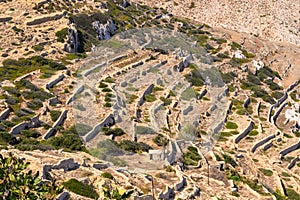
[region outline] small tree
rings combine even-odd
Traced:
[[[29,164],[28,162],[25,163],[24,159],[20,159],[15,157],[10,153],[7,158],[3,157],[0,153],[0,199],[18,199],[22,200],[29,199],[33,200],[38,199],[55,199],[56,195],[62,192],[63,186],[57,186],[54,181],[52,182],[45,182],[41,181],[38,177],[40,172],[33,174],[31,170],[25,173],[25,170]]]

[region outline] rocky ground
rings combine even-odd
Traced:
[[[153,1],[133,0],[136,2],[140,2],[152,6],[164,8],[175,15],[185,17],[198,22],[206,23],[213,27],[222,27],[222,28],[234,30],[240,33],[247,33],[259,38],[286,43],[286,42],[295,44],[299,46],[300,42],[299,36],[300,32],[299,28],[300,20],[300,12],[299,14],[300,4],[296,1],[277,1],[267,0],[259,1],[219,0],[204,0],[198,1],[194,0],[180,1],[182,0]]]
[[[61,184],[72,178],[90,186],[104,199],[104,187],[118,188],[123,191],[134,191],[130,199],[152,199],[152,194],[161,199],[299,199],[300,188],[299,137],[300,66],[299,29],[299,6],[296,2],[284,1],[245,2],[235,1],[194,1],[169,1],[143,2],[152,6],[167,8],[165,10],[133,4],[129,6],[122,1],[112,4],[89,1],[19,1],[0,2],[0,29],[1,66],[0,89],[0,104],[1,154],[6,155],[10,152],[31,162],[30,169],[41,172],[41,177],[45,180],[55,179]],[[206,78],[199,76],[208,65],[219,72],[210,78],[222,84],[220,92],[216,94]],[[155,28],[160,29],[146,29],[118,37],[119,33],[134,27]],[[187,37],[182,41],[167,38],[177,31],[183,33]],[[71,199],[88,199],[69,190],[64,189]],[[173,45],[182,46],[181,50],[162,51]],[[216,143],[211,151],[206,148],[212,138]],[[212,129],[217,130],[219,137],[209,138]],[[162,38],[157,48],[151,47],[157,38]],[[201,61],[199,69],[193,64],[198,56]],[[108,38],[116,34],[114,38],[104,42],[98,39]],[[197,136],[192,138],[184,132],[192,132]],[[168,15],[166,10],[172,12],[176,16]],[[128,41],[134,48],[128,50]],[[190,56],[188,51],[198,52]],[[170,31],[160,32],[163,27]],[[191,37],[190,43],[184,42]],[[125,40],[127,45],[121,46]]]

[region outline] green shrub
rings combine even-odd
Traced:
[[[39,56],[34,56],[30,58],[21,58],[17,60],[11,59],[7,59],[3,61],[3,67],[0,68],[0,81],[9,80],[15,80],[16,78],[26,74],[33,71],[40,69],[43,74],[43,75],[47,75],[50,71],[51,76],[55,71],[60,70],[66,69],[65,65],[60,64],[48,59],[43,58]]]
[[[232,122],[228,122],[230,121],[226,122],[225,128],[226,127],[228,129],[237,129],[238,127],[238,125],[236,123]]]
[[[108,85],[102,82],[100,82],[99,88],[104,88],[108,87]]]
[[[62,192],[63,187],[57,185],[53,182],[43,181],[39,179],[39,172],[33,174],[31,170],[26,170],[29,164],[23,159],[19,159],[14,156],[10,153],[9,153],[8,157],[3,157],[0,153],[0,172],[1,170],[0,179],[0,193],[2,199],[55,199],[58,194]]]
[[[199,160],[201,160],[202,159],[198,152],[196,148],[192,146],[190,146],[189,145],[188,150],[183,156],[184,158],[184,163],[187,165],[194,165],[194,166],[198,164]]]
[[[101,175],[103,178],[107,178],[113,180],[114,178],[111,173],[107,172],[102,173]]]
[[[35,110],[37,110],[41,108],[42,106],[43,108],[43,102],[41,100],[37,99],[33,99],[33,100],[26,103],[28,108]]]
[[[53,110],[51,110],[50,113],[51,120],[54,122],[58,119],[61,114],[61,111]]]
[[[290,188],[286,188],[286,192],[289,200],[299,200],[300,199],[300,195],[292,189]]]
[[[61,29],[62,30],[56,32],[55,34],[57,38],[57,41],[63,43],[64,43],[66,38],[67,38],[68,32],[68,28],[65,28]]]
[[[46,143],[52,146],[56,149],[60,149],[63,148],[70,151],[86,151],[86,149],[83,144],[79,136],[78,135],[70,134],[65,134],[58,136],[49,138]]]
[[[142,134],[140,135],[147,134],[156,134],[156,131],[149,127],[143,126],[136,126],[135,129],[135,133],[138,134]]]
[[[276,99],[280,99],[284,94],[284,93],[276,91],[275,91],[273,92],[272,93],[272,97],[274,97]]]
[[[120,128],[102,128],[102,132],[103,131],[105,135],[110,135],[121,136],[125,134],[125,132]]]
[[[102,92],[111,92],[113,91],[109,88],[104,88],[103,87]]]
[[[117,144],[120,149],[131,152],[136,153],[139,151],[142,151],[147,152],[151,149],[153,149],[150,146],[142,142],[136,142],[128,140],[123,140],[121,141]]]
[[[229,164],[233,166],[231,167],[235,167],[238,166],[237,163],[233,160],[234,159],[229,156],[230,155],[224,154],[222,154],[223,157],[226,164]]]
[[[156,100],[156,98],[154,94],[149,94],[145,95],[145,101],[150,102],[152,102]]]
[[[70,53],[66,55],[66,59],[68,60],[72,60],[80,58],[81,59],[83,59],[87,57],[88,56],[84,53]]]
[[[254,136],[258,135],[258,131],[257,130],[254,130],[250,131],[248,135],[250,136]]]
[[[39,51],[43,51],[44,49],[45,48],[41,45],[34,45],[33,47],[34,51],[38,52]]]
[[[37,131],[33,130],[23,130],[21,131],[22,135],[23,135],[28,138],[37,138],[42,135],[41,134],[41,133]]]
[[[161,134],[158,134],[154,139],[153,137],[153,142],[159,146],[163,146],[167,145],[169,141],[166,137]]]
[[[271,170],[262,168],[259,168],[260,171],[266,176],[272,176],[273,174],[273,172]]]
[[[86,184],[79,181],[75,179],[69,179],[69,180],[63,183],[64,187],[74,193],[82,196],[94,199],[98,199],[99,197],[99,196],[92,186]]]

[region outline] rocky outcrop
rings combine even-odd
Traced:
[[[10,21],[14,18],[10,17],[2,17],[4,18],[0,18],[0,23],[2,23]]]
[[[91,131],[86,134],[83,138],[85,142],[87,142],[94,138],[101,130],[104,127],[109,127],[115,124],[115,120],[113,114],[109,114],[103,121],[94,127],[93,128]]]
[[[165,192],[160,193],[158,197],[158,199],[165,200],[167,200],[174,199],[175,195],[174,189],[169,187],[170,186],[166,186],[166,188]]]
[[[98,64],[91,68],[83,72],[83,75],[86,76],[87,76],[93,72],[93,71],[98,69],[106,65],[106,63],[104,60],[102,63]]]
[[[240,142],[242,139],[246,137],[253,128],[255,124],[253,121],[251,121],[247,128],[239,135],[236,137],[235,142],[236,144]]]
[[[78,30],[77,29],[76,24],[70,22],[68,30],[67,42],[64,47],[63,50],[70,53],[83,52],[83,44],[82,33]]]
[[[300,158],[298,157],[296,157],[296,158],[292,160],[292,162],[288,165],[288,169],[291,170],[296,164],[296,163],[300,161]]]
[[[141,196],[134,196],[134,200],[153,200],[154,199],[152,195],[145,195]]]
[[[60,14],[56,14],[52,16],[42,17],[44,18],[35,19],[32,21],[27,22],[26,24],[27,26],[31,26],[40,24],[55,20],[58,20],[65,16],[66,16],[67,12],[66,11]]]
[[[53,165],[51,169],[63,169],[64,171],[68,171],[77,169],[80,165],[76,162],[75,163],[73,158],[68,158],[70,159],[65,159],[58,161],[60,162],[55,165]]]
[[[94,163],[93,165],[93,169],[94,168],[99,170],[106,169],[110,166],[109,163]]]
[[[263,145],[269,141],[275,138],[277,136],[273,135],[271,135],[263,139],[257,143],[251,148],[251,152],[254,153],[257,148]]]
[[[53,136],[56,131],[56,128],[61,125],[63,124],[67,117],[67,114],[68,110],[64,110],[56,121],[53,125],[52,128],[51,128],[44,134],[43,139],[47,140],[49,138]]]
[[[154,89],[154,84],[152,84],[148,86],[142,95],[139,101],[138,102],[138,106],[142,106],[145,101],[145,95],[152,93],[153,87]]]
[[[58,83],[64,79],[66,77],[64,76],[66,75],[62,74],[60,75],[56,78],[47,84],[46,85],[46,89],[48,89],[48,90],[53,87]]]
[[[273,124],[276,125],[276,123],[277,119],[284,108],[284,107],[288,105],[288,103],[285,103],[281,105],[277,112],[273,115],[272,120],[273,120]]]
[[[183,115],[186,115],[193,110],[193,106],[189,105],[191,106],[189,106],[181,112],[183,112]]]
[[[74,101],[74,100],[76,96],[77,95],[83,92],[84,90],[84,85],[80,85],[82,86],[79,86],[75,93],[73,93],[71,97],[67,100],[66,104],[69,104]]]
[[[250,97],[246,97],[248,98],[244,101],[244,106],[243,104],[244,108],[248,108],[248,107],[250,103],[251,102]]]
[[[12,109],[10,108],[8,108],[6,109],[0,113],[0,121],[4,120],[8,118],[10,113],[12,112]]]
[[[56,200],[67,200],[71,197],[70,196],[69,192],[65,191],[63,192],[56,197]]]
[[[281,158],[286,155],[293,151],[294,151],[300,148],[300,141],[296,144],[291,146],[280,152],[280,158]]]
[[[12,128],[9,133],[13,135],[19,134],[22,130],[28,129],[28,128],[30,124],[29,122],[22,122],[18,124],[13,127]]]
[[[34,116],[34,117],[29,120],[31,121],[25,121],[18,124],[11,128],[12,129],[8,132],[13,135],[20,134],[22,130],[26,130],[26,129],[38,127],[40,126],[39,115],[38,115]]]
[[[106,40],[112,37],[117,29],[117,28],[112,19],[110,19],[105,23],[107,24],[102,24],[98,21],[94,21],[92,24],[93,29],[95,29],[98,35],[98,39],[102,40]]]
[[[185,177],[180,176],[179,179],[180,177],[180,181],[174,185],[174,187],[175,191],[179,191],[183,189],[186,185],[187,184],[186,179]]]

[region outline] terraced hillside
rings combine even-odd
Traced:
[[[0,38],[3,64],[0,68],[1,93],[0,112],[0,137],[1,155],[7,156],[10,152],[31,162],[29,168],[41,172],[41,179],[46,181],[57,180],[55,184],[64,185],[64,192],[59,195],[60,199],[112,198],[116,193],[130,199],[164,199],[271,199],[300,199],[299,119],[299,47],[280,43],[269,42],[252,36],[193,22],[170,14],[166,10],[122,1],[54,1],[32,2],[32,6],[25,6],[26,1],[1,2],[1,31],[9,36]],[[25,17],[29,19],[25,22],[20,19]]]

